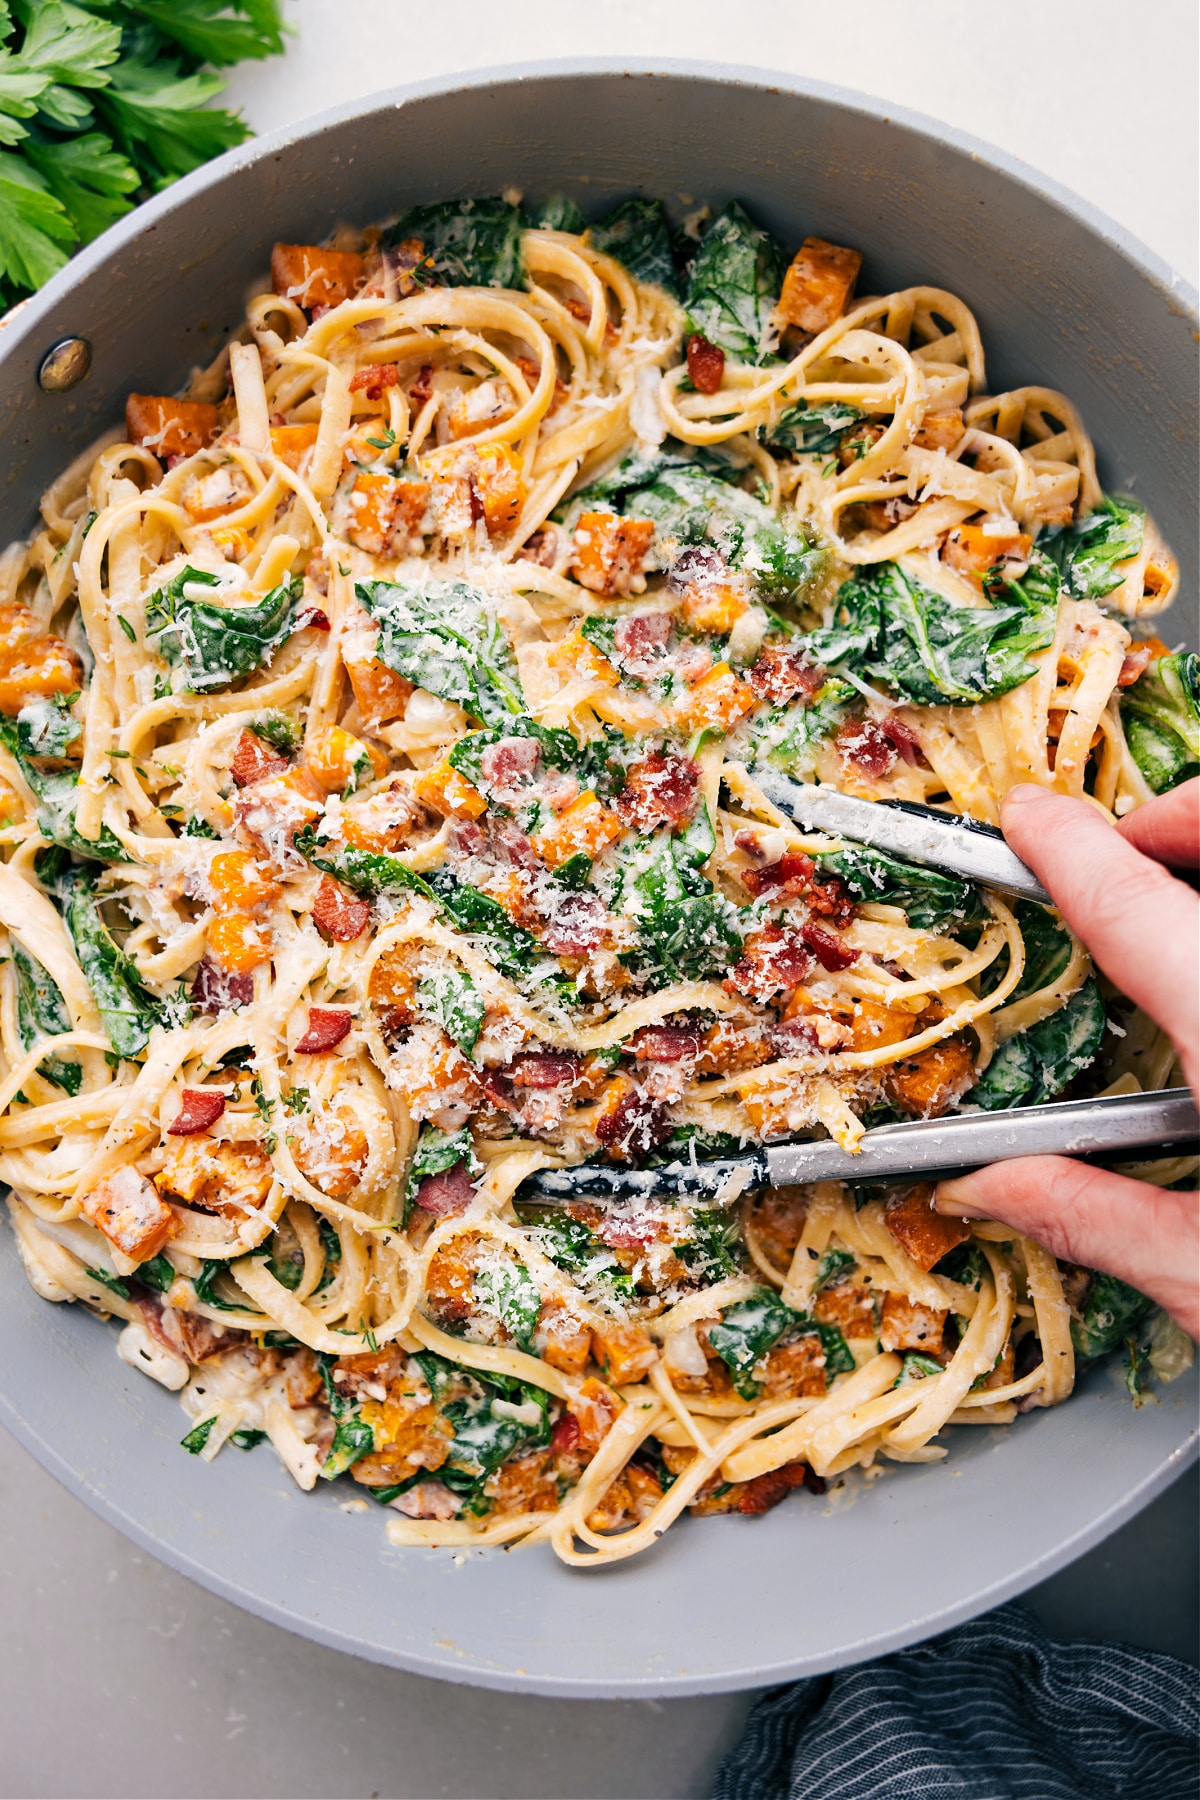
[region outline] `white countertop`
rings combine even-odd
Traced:
[[[640,1800],[707,1794],[720,1753],[735,1739],[749,1698],[597,1703],[506,1697],[399,1674],[315,1646],[242,1613],[149,1559],[84,1509],[0,1433],[0,1796],[290,1796],[635,1797]],[[1197,264],[1197,174],[1194,77],[1198,28],[1194,0],[1151,0],[1134,19],[1125,0],[1016,0],[986,8],[971,0],[859,0],[853,9],[800,0],[587,0],[454,0],[416,9],[396,0],[293,0],[287,8],[298,34],[286,58],[237,71],[231,92],[256,128],[267,129],[396,83],[472,68],[570,56],[690,57],[791,71],[870,92],[973,133],[1035,164],[1109,213],[1194,282]],[[1197,1484],[1194,1472],[1124,1530],[1028,1598],[1059,1635],[1106,1635],[1195,1658]]]

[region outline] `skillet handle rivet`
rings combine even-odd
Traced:
[[[92,359],[92,347],[85,337],[71,336],[58,341],[44,355],[38,368],[38,382],[44,391],[52,393],[66,392],[81,383],[89,373]]]

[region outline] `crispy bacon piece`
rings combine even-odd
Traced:
[[[313,1006],[310,1010],[307,1030],[294,1047],[294,1054],[322,1054],[334,1050],[349,1034],[352,1027],[352,1013],[348,1010]]]
[[[126,431],[130,441],[147,449],[161,460],[180,455],[190,455],[206,446],[216,434],[218,427],[218,410],[215,405],[178,399],[174,397],[131,393],[126,401]]]
[[[665,612],[635,614],[617,622],[614,631],[614,647],[623,668],[635,677],[652,674],[657,660],[656,653],[665,649],[670,639],[672,630],[672,614]]]
[[[970,1228],[966,1222],[936,1213],[932,1209],[933,1185],[922,1182],[901,1194],[890,1196],[885,1207],[885,1222],[892,1236],[923,1270],[929,1271],[947,1254],[970,1236]]]
[[[239,1343],[249,1344],[248,1334],[235,1328],[229,1328],[187,1310],[164,1305],[157,1295],[147,1294],[137,1299],[137,1306],[148,1332],[162,1347],[195,1365]]]
[[[465,1159],[448,1169],[424,1178],[417,1187],[414,1197],[416,1207],[434,1216],[443,1217],[461,1214],[468,1208],[474,1196],[474,1182]]]
[[[538,1051],[521,1053],[510,1062],[505,1071],[515,1088],[551,1089],[574,1084],[580,1072],[579,1059],[571,1054]]]
[[[543,944],[555,956],[586,957],[603,943],[607,931],[608,915],[602,903],[596,895],[584,892],[569,892],[556,902],[553,912],[542,935]]]
[[[749,1481],[741,1486],[736,1509],[743,1514],[753,1516],[765,1514],[784,1499],[791,1492],[806,1485],[811,1472],[805,1463],[793,1462]]]
[[[761,651],[748,676],[749,684],[758,698],[774,705],[781,705],[798,696],[809,702],[827,679],[827,673],[820,665],[812,663],[803,650],[788,644],[768,644]]]
[[[767,894],[790,897],[806,893],[814,885],[815,865],[812,859],[802,852],[787,853],[775,863],[759,870],[745,870],[741,877],[743,883],[755,897]]]
[[[842,938],[831,933],[811,922],[807,922],[800,929],[801,938],[827,972],[836,972],[848,967],[859,958],[860,952],[847,944]]]
[[[625,1046],[626,1052],[639,1060],[674,1063],[699,1056],[704,1040],[702,1029],[661,1026],[648,1026],[635,1033]]]
[[[1132,644],[1128,652],[1124,657],[1117,681],[1117,686],[1121,688],[1131,686],[1139,680],[1151,660],[1167,653],[1165,645],[1160,649],[1156,647],[1160,640],[1148,640],[1144,642]]]
[[[678,826],[689,816],[694,806],[699,780],[698,765],[689,759],[652,752],[629,768],[625,787],[615,800],[614,807],[623,824],[638,831],[647,831],[661,825]]]
[[[570,1411],[565,1411],[556,1422],[551,1432],[550,1447],[553,1455],[569,1455],[577,1450],[580,1442],[581,1430],[578,1419]]]
[[[333,877],[325,875],[313,902],[312,917],[322,935],[334,942],[350,942],[362,935],[370,923],[370,908],[368,903],[353,895]]]
[[[415,416],[428,402],[432,396],[434,369],[433,364],[425,364],[420,369],[416,377],[411,384],[408,393],[409,402]]]
[[[495,799],[504,805],[518,804],[524,796],[540,762],[541,752],[537,739],[529,737],[507,737],[484,749],[481,756],[481,771]]]
[[[82,1213],[124,1255],[137,1262],[148,1260],[160,1252],[174,1231],[174,1216],[152,1183],[130,1164],[124,1164],[113,1171],[82,1197],[79,1202]]]
[[[290,765],[287,759],[249,729],[242,729],[230,767],[231,776],[236,785],[240,788],[284,774]]]
[[[814,236],[805,239],[785,275],[778,308],[779,317],[785,323],[811,335],[821,332],[841,316],[854,287],[862,262],[861,253]]]
[[[846,762],[852,763],[871,779],[878,779],[889,773],[897,761],[897,748],[873,720],[864,718],[847,720],[838,729],[836,742],[839,753]]]
[[[688,375],[697,391],[707,396],[719,391],[723,380],[726,358],[724,350],[710,342],[706,337],[699,333],[689,336],[686,349],[686,358]]]
[[[791,928],[769,924],[745,940],[742,957],[723,985],[728,991],[741,993],[749,998],[765,1002],[779,993],[793,990],[812,972],[814,958],[800,934]]]
[[[364,392],[369,400],[376,401],[381,399],[385,391],[398,384],[399,372],[396,364],[368,364],[360,368],[350,380],[349,389],[351,393]]]
[[[649,1154],[667,1139],[672,1128],[664,1107],[622,1077],[612,1083],[595,1125],[596,1138],[612,1155],[636,1161]]]
[[[272,286],[277,295],[295,300],[304,309],[336,306],[348,298],[361,282],[364,270],[363,258],[358,253],[337,251],[314,245],[289,244],[278,242],[272,248],[271,263]]]
[[[252,973],[235,973],[224,970],[208,955],[199,963],[190,998],[194,1009],[201,1014],[216,1015],[252,1003],[254,992],[254,981]]]
[[[195,1089],[185,1088],[182,1093],[182,1106],[174,1121],[168,1128],[168,1134],[174,1136],[188,1136],[208,1131],[225,1110],[226,1096],[223,1092],[213,1089]]]

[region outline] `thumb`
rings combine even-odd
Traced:
[[[1125,1176],[1060,1157],[1044,1156],[1009,1160],[939,1184],[934,1197],[935,1210],[952,1217],[996,1219],[1037,1240],[1056,1257],[1122,1278],[1161,1305],[1195,1339],[1200,1340],[1200,1208],[1196,1191],[1167,1191]]]

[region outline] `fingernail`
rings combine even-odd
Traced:
[[[1021,805],[1047,797],[1047,790],[1033,783],[1021,783],[1007,790],[1002,799],[1002,806]]]
[[[962,1179],[945,1181],[938,1184],[933,1197],[933,1209],[942,1215],[966,1219],[981,1219],[988,1216],[986,1209],[975,1204],[972,1197],[973,1184],[968,1176]]]

